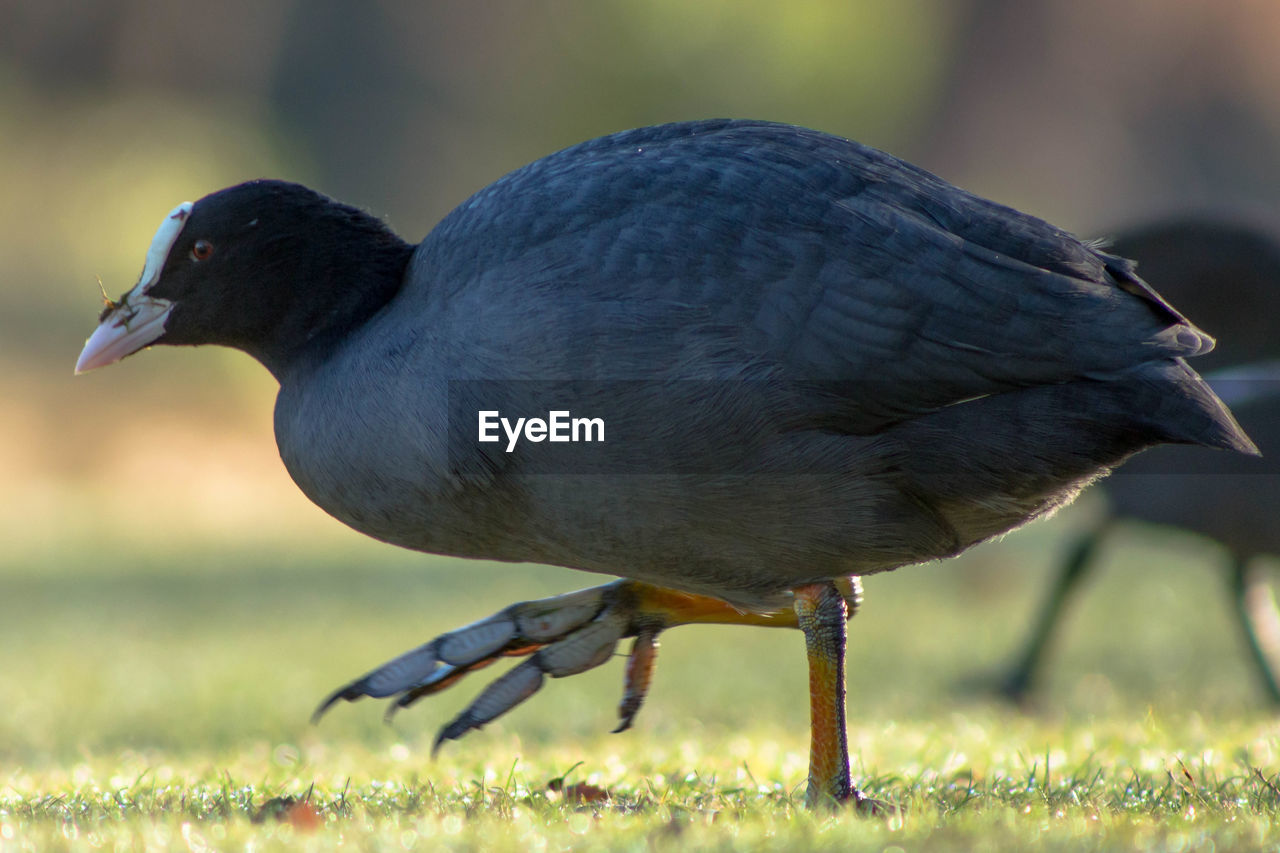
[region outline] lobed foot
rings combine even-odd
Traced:
[[[388,710],[388,716],[422,698],[452,686],[468,674],[505,657],[528,657],[488,686],[467,708],[441,730],[435,741],[435,748],[499,717],[537,692],[546,676],[562,677],[587,671],[608,661],[621,638],[637,636],[628,665],[626,690],[620,710],[620,730],[627,728],[643,703],[651,677],[661,624],[651,624],[634,606],[629,581],[620,581],[559,596],[515,604],[492,616],[447,633],[380,666],[325,698],[313,716],[313,723],[339,700],[354,701],[363,697],[397,697]]]
[[[791,607],[765,612],[746,612],[718,599],[681,592],[631,580],[620,581],[544,599],[514,604],[492,616],[444,634],[380,666],[329,695],[314,712],[313,723],[338,701],[394,697],[387,716],[421,698],[451,687],[467,675],[504,657],[527,658],[490,684],[436,736],[434,749],[494,720],[538,692],[546,676],[563,677],[587,671],[608,661],[620,640],[634,636],[626,667],[624,693],[618,709],[620,722],[615,731],[629,729],[647,694],[656,661],[659,633],[672,626],[696,622],[799,628],[796,611]],[[862,597],[858,578],[850,577],[825,584],[838,603],[841,622],[855,611]],[[859,805],[866,797],[846,786]]]

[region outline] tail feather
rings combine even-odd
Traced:
[[[1030,507],[1037,501],[1053,503],[1144,449],[1167,443],[1200,445],[1259,455],[1258,449],[1209,386],[1179,358],[1144,364],[1124,374],[1033,388],[975,399],[902,424],[892,434],[909,450],[902,463],[923,486],[922,492],[961,502],[980,496],[1021,496]]]
[[[1138,375],[1144,387],[1138,390],[1142,397],[1134,403],[1148,405],[1146,420],[1167,442],[1193,444],[1235,451],[1251,455],[1260,455],[1258,448],[1240,426],[1231,412],[1206,381],[1180,359],[1145,366]]]

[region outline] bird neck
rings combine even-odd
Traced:
[[[301,365],[323,360],[348,336],[366,323],[393,300],[402,287],[413,247],[388,232],[385,237],[359,254],[337,252],[327,263],[315,264],[290,308],[274,327],[242,343],[239,347],[263,364],[279,380]]]

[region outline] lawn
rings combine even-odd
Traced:
[[[1139,528],[1119,537],[1069,625],[1039,710],[1028,714],[991,701],[973,685],[1011,655],[1072,521],[1070,517],[1016,535],[949,564],[916,567],[867,581],[867,602],[851,625],[850,714],[855,776],[869,793],[903,807],[887,819],[807,813],[802,806],[807,752],[807,704],[803,644],[798,632],[691,626],[665,634],[655,686],[632,731],[612,736],[622,677],[620,661],[578,677],[554,681],[510,715],[430,756],[432,737],[499,667],[402,712],[386,725],[377,702],[338,705],[315,727],[308,716],[326,692],[403,649],[513,602],[591,584],[593,577],[564,570],[446,560],[403,552],[344,533],[293,542],[181,537],[181,522],[164,519],[177,537],[148,541],[100,530],[0,557],[0,850],[293,848],[406,849],[979,849],[1273,849],[1280,839],[1280,729],[1250,679],[1210,546]]]

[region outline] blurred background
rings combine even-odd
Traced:
[[[20,742],[50,755],[116,744],[108,727],[86,725],[75,738],[53,724],[70,696],[82,716],[100,702],[132,703],[134,721],[117,732],[120,744],[177,735],[169,711],[207,706],[251,676],[298,688],[276,724],[292,732],[327,688],[439,630],[498,609],[518,597],[584,586],[593,579],[567,571],[487,568],[405,554],[365,541],[313,508],[286,477],[271,436],[272,379],[243,354],[209,349],[144,353],[118,366],[73,379],[72,366],[101,306],[98,279],[113,298],[133,285],[156,224],[176,204],[250,177],[294,179],[381,215],[412,241],[471,193],[523,163],[590,137],[645,124],[712,116],[758,117],[811,126],[886,149],[967,188],[1089,237],[1169,214],[1213,208],[1269,217],[1280,201],[1280,9],[1268,0],[816,0],[352,2],[2,0],[0,20],[0,652],[0,700],[12,712],[0,726],[0,758]],[[1065,663],[1058,700],[1085,712],[1125,699],[1221,708],[1254,700],[1225,604],[1193,592],[1211,580],[1193,547],[1158,557],[1159,573],[1144,567],[1135,541],[1107,596],[1081,617],[1112,631],[1087,631]],[[871,580],[864,637],[877,674],[915,672],[944,703],[948,680],[999,662],[1020,636],[1057,555],[1067,515],[962,561]],[[195,676],[221,635],[241,637],[234,656]],[[797,637],[779,655],[798,691],[804,676]],[[889,714],[933,706],[905,699],[884,706]],[[702,653],[672,638],[673,657]],[[804,723],[800,692],[786,721]],[[714,628],[706,644],[741,634]],[[615,671],[602,682],[605,697],[617,690]],[[734,639],[719,654],[734,668]]]

